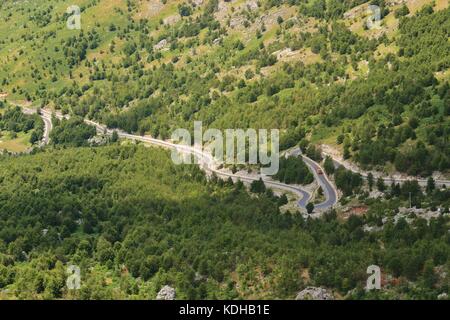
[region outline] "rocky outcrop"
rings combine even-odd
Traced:
[[[388,6],[394,6],[407,3],[407,0],[390,0],[386,1],[386,3]]]
[[[166,39],[162,39],[162,40],[158,42],[159,43],[153,46],[154,50],[160,50],[164,48],[168,45],[168,41]]]
[[[157,295],[156,300],[175,300],[176,293],[174,288],[170,287],[171,286],[166,285],[159,291]]]
[[[250,0],[246,2],[246,7],[251,11],[257,10],[258,9],[258,5],[257,1],[251,0]]]
[[[439,294],[437,298],[439,299],[437,300],[448,300],[448,294],[446,293],[441,293],[443,294]]]
[[[88,141],[89,145],[94,146],[102,146],[108,144],[108,143],[110,140],[108,136],[106,135],[98,135],[88,139]]]
[[[326,289],[319,287],[308,287],[303,290],[297,294],[296,300],[334,300],[334,298],[333,294]]]
[[[181,16],[179,14],[176,14],[169,16],[163,19],[163,23],[166,25],[172,25],[176,23],[181,20]]]

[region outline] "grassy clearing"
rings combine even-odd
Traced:
[[[10,133],[3,131],[2,131],[0,135],[0,150],[6,150],[12,152],[23,152],[27,150],[27,149],[31,147],[31,145],[29,142],[31,134],[29,133],[25,133],[21,132],[17,134],[17,137],[13,138],[12,139]]]
[[[382,19],[381,25],[382,29],[378,30],[377,29],[367,30],[363,27],[368,18],[368,4],[366,3],[352,9],[347,13],[352,16],[348,19],[344,19],[343,21],[349,28],[353,32],[361,36],[369,38],[377,37],[384,33],[391,39],[398,35],[398,27],[399,21],[395,16],[395,11],[401,7],[401,5],[389,6],[390,13]],[[406,3],[410,11],[410,15],[415,13],[425,6],[434,2],[435,3],[434,10],[442,10],[448,7],[450,1],[446,0],[408,0]]]

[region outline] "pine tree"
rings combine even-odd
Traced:
[[[384,192],[386,188],[384,181],[380,176],[377,180],[377,188],[380,192]]]
[[[426,191],[428,195],[429,194],[432,193],[435,189],[435,182],[433,178],[433,177],[430,176],[427,181]]]
[[[372,173],[370,172],[367,177],[368,182],[369,190],[372,191],[374,183],[374,177]]]

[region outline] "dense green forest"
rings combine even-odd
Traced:
[[[395,222],[391,217],[378,232],[363,232],[363,225],[383,225],[381,218],[395,215],[400,200],[375,201],[365,217],[353,216],[344,222],[332,212],[317,220],[306,220],[297,214],[280,214],[278,199],[266,193],[259,193],[257,202],[241,184],[214,178],[209,183],[197,166],[174,166],[167,151],[139,146],[110,146],[97,148],[49,149],[23,157],[4,157],[0,159],[0,285],[2,298],[154,298],[161,287],[168,284],[176,288],[177,298],[294,298],[297,291],[310,284],[332,288],[338,294],[351,298],[435,298],[439,293],[448,292],[448,276],[441,271],[449,267],[449,249],[448,217],[433,218],[430,222],[418,217],[410,224],[403,218]],[[368,294],[362,289],[367,278],[366,267],[376,263],[395,280],[384,291]],[[82,285],[80,290],[69,291],[65,285],[66,267],[71,263],[81,268]]]
[[[306,165],[301,158],[295,157],[281,157],[279,166],[280,166],[278,173],[272,177],[282,182],[289,184],[300,184],[304,185],[312,183],[314,180],[313,176]]]
[[[57,144],[67,146],[79,147],[88,145],[88,140],[96,135],[96,131],[95,127],[85,124],[82,118],[76,117],[68,119],[64,119],[60,120],[53,116],[52,122],[54,126],[50,134],[50,137],[53,144]]]
[[[20,132],[26,133],[31,132],[30,141],[31,144],[37,143],[42,139],[44,131],[44,124],[40,117],[36,115],[27,115],[22,112],[21,108],[17,107],[8,107],[2,102],[0,102],[0,131],[6,131],[15,136]]]

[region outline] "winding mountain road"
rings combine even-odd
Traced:
[[[303,155],[300,148],[297,147],[291,151],[290,156],[301,156],[303,160],[313,173],[316,180],[323,189],[326,200],[323,202],[315,205],[315,209],[325,210],[333,206],[337,203],[338,197],[338,192],[334,186],[329,180],[324,170],[318,163],[311,159]]]
[[[378,172],[372,172],[375,180],[381,177],[385,184],[392,184],[393,182],[398,183],[403,183],[409,181],[416,180],[420,186],[424,187],[428,184],[428,179],[424,179],[419,177],[406,176],[408,177],[394,176],[384,177]],[[323,156],[329,156],[333,161],[335,168],[341,166],[355,173],[359,173],[363,179],[368,179],[368,171],[366,172],[361,169],[355,168],[355,165],[350,165],[344,160],[329,152],[323,151]],[[450,180],[442,179],[434,179],[436,185],[450,185]]]
[[[41,141],[41,145],[46,145],[48,144],[50,140],[49,136],[51,131],[53,127],[51,119],[51,115],[49,116],[44,116],[40,114],[42,121],[43,119],[44,125],[44,130],[43,137]],[[35,109],[25,108],[27,107],[22,107],[22,112],[29,115],[37,113]]]
[[[300,187],[286,184],[272,180],[270,177],[264,176],[252,177],[248,175],[230,173],[218,170],[212,155],[203,151],[199,147],[176,144],[167,141],[161,140],[146,136],[141,136],[129,134],[122,131],[116,130],[119,137],[151,144],[176,150],[182,153],[191,154],[195,155],[199,161],[200,167],[207,172],[214,173],[218,176],[224,178],[230,177],[235,180],[240,180],[249,183],[262,179],[267,187],[269,187],[282,190],[296,194],[300,199],[297,203],[300,208],[304,210],[311,199],[311,194]],[[323,183],[326,185],[326,190],[334,190],[330,192],[331,198],[326,195],[327,199],[324,203],[318,204],[314,209],[322,210],[326,210],[335,205],[337,201],[337,197],[333,187],[327,178]],[[105,126],[90,120],[85,120],[86,123],[96,127],[98,131],[110,134],[115,130],[108,129]],[[315,166],[319,166],[316,162]]]
[[[46,145],[48,144],[50,140],[49,135],[50,137],[50,131],[51,131],[53,127],[51,119],[52,118],[48,119],[50,118],[41,117],[43,120],[45,125],[44,128],[44,132],[42,142],[45,146]]]
[[[262,179],[267,187],[294,193],[299,199],[297,204],[302,210],[306,210],[307,204],[311,201],[312,197],[309,192],[296,185],[290,185],[275,181],[266,176],[254,176],[230,173],[219,170],[212,156],[198,147],[175,144],[171,142],[157,139],[147,136],[134,135],[118,130],[112,130],[103,125],[85,118],[86,123],[95,127],[99,132],[111,135],[115,131],[117,132],[120,138],[132,140],[176,150],[182,153],[188,154],[192,154],[197,158],[199,166],[208,173],[214,173],[218,176],[224,178],[229,178],[249,183]],[[288,155],[296,157],[301,156],[303,160],[310,169],[313,174],[315,179],[322,188],[326,199],[324,202],[315,205],[315,210],[324,211],[331,208],[337,203],[339,196],[336,188],[330,181],[321,166],[316,162],[302,154],[299,147],[289,150]],[[40,115],[45,124],[44,134],[40,145],[47,145],[50,140],[49,136],[52,129],[52,113],[46,110],[42,109]],[[363,178],[367,179],[367,173],[349,168],[346,164],[330,154],[323,153],[326,155],[330,155],[336,165],[343,166],[349,170],[360,174]],[[404,182],[413,180],[413,178],[404,178],[382,177],[385,183],[400,182]],[[23,107],[23,112],[29,114],[36,113],[36,110]],[[450,181],[438,179],[434,183],[450,185]],[[427,179],[415,179],[422,186],[427,184]],[[69,117],[61,114],[55,114],[56,117],[60,119]],[[379,176],[374,174],[375,178]]]
[[[275,181],[266,176],[259,176],[255,177],[250,175],[236,174],[225,172],[218,169],[212,156],[198,147],[175,144],[171,142],[153,138],[148,136],[142,136],[130,134],[119,130],[114,130],[109,129],[105,126],[91,120],[85,119],[86,123],[95,127],[98,132],[105,133],[110,135],[115,131],[117,132],[120,138],[138,141],[166,148],[175,149],[181,153],[192,154],[198,159],[198,163],[202,169],[209,173],[214,173],[218,176],[224,178],[231,178],[236,181],[239,180],[249,183],[262,179],[267,187],[294,193],[299,199],[297,204],[302,210],[306,210],[306,207],[312,198],[310,193],[298,186],[290,185]],[[318,175],[318,169],[323,170],[318,163],[302,155],[302,157],[311,169],[316,179],[323,188],[326,199],[323,203],[315,205],[316,210],[324,211],[334,206],[338,200],[337,195],[337,191],[325,175]],[[45,124],[45,129],[44,136],[42,143],[46,144],[50,143],[49,134],[52,128],[51,117],[52,119],[52,113],[46,110],[42,109],[40,115]],[[34,109],[23,108],[25,113],[36,113]],[[61,114],[55,114],[56,117],[60,119],[68,117]],[[294,151],[293,156],[298,156],[297,151]]]

